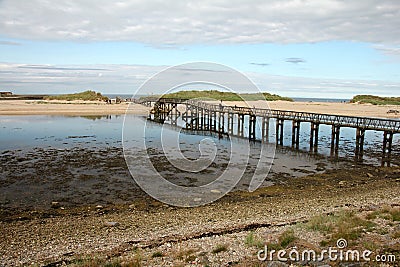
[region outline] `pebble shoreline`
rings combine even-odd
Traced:
[[[285,184],[262,188],[252,193],[244,192],[234,192],[211,204],[195,208],[179,208],[171,207],[148,198],[128,205],[119,205],[65,208],[61,207],[54,208],[49,211],[32,210],[11,212],[2,210],[0,224],[0,234],[2,238],[0,242],[0,266],[12,266],[36,264],[40,266],[56,266],[73,262],[80,258],[95,257],[115,258],[129,262],[140,250],[142,266],[175,266],[177,259],[171,256],[159,257],[151,257],[154,253],[160,251],[169,255],[175,255],[185,249],[193,249],[196,256],[192,265],[204,266],[195,262],[201,258],[212,266],[226,266],[233,262],[240,263],[254,257],[255,250],[245,246],[243,240],[249,231],[271,231],[296,222],[305,221],[313,216],[345,208],[357,211],[373,205],[400,205],[400,169],[395,167],[387,168],[366,167],[365,169],[336,170],[295,179],[291,179]],[[228,244],[228,250],[217,254],[210,252],[219,244]]]

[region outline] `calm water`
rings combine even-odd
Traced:
[[[68,205],[120,203],[130,202],[144,195],[131,177],[123,157],[122,138],[123,116],[39,116],[0,116],[0,207],[11,207],[45,206],[52,201],[59,201]],[[181,132],[177,134],[177,130],[170,127],[161,128],[159,124],[146,121],[143,117],[129,116],[127,127],[132,134],[125,140],[138,149],[143,141],[143,129],[146,129],[146,140],[147,154],[158,171],[173,183],[186,186],[196,186],[205,184],[217,178],[227,166],[231,151],[231,144],[244,151],[248,144],[248,140],[219,138],[215,136],[207,136]],[[353,164],[355,130],[343,128],[341,132],[339,162],[329,158],[330,150],[330,126],[320,125],[319,154],[308,154],[309,129],[310,125],[306,123],[301,124],[300,151],[295,151],[288,148],[291,143],[291,124],[286,122],[284,129],[285,133],[284,148],[276,148],[271,170],[265,180],[264,185],[284,182],[287,177],[296,177]],[[199,144],[206,138],[212,141],[217,148],[215,160],[203,172],[193,173],[171,166],[161,146],[160,137],[162,132],[167,136],[179,135],[179,149],[186,158],[193,160],[199,157]],[[365,143],[365,164],[380,164],[379,152],[382,140],[382,132],[367,131]],[[261,143],[253,143],[250,147],[251,154],[244,178],[235,189],[246,190],[252,171],[257,165]],[[394,156],[398,155],[400,145],[399,136],[394,137]],[[274,143],[275,137],[274,121],[271,120],[270,133],[270,141]],[[134,175],[140,175],[140,165]],[[138,151],[137,159],[140,163],[139,155],[142,151]]]

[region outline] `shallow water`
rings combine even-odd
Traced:
[[[115,115],[103,116],[45,116],[0,116],[0,207],[48,207],[51,201],[57,201],[66,206],[75,205],[128,203],[145,195],[132,179],[124,159],[122,144],[122,130],[124,117]],[[258,142],[249,144],[248,140],[220,138],[212,135],[201,135],[182,132],[177,133],[177,129],[172,127],[162,127],[158,124],[147,121],[142,117],[132,115],[127,118],[127,128],[132,135],[126,136],[124,140],[135,148],[134,159],[140,162],[141,152],[148,156],[156,170],[172,183],[184,186],[198,186],[206,184],[214,180],[225,171],[230,160],[232,145],[241,153],[248,148],[251,154],[243,177],[234,190],[247,190],[252,174],[257,165],[262,144]],[[272,166],[270,172],[267,164],[261,172],[268,173],[262,186],[285,182],[288,177],[296,177],[352,164],[355,134],[353,129],[342,129],[339,156],[339,160],[331,160],[329,156],[330,126],[320,126],[319,154],[308,153],[309,125],[302,123],[300,150],[296,151],[286,147],[278,147],[271,156]],[[162,148],[160,134],[167,136],[179,136],[179,150],[185,158],[193,161],[200,157],[199,144],[205,140],[217,148],[215,159],[201,171],[195,172],[179,169],[181,159],[164,153],[176,150],[173,146]],[[379,148],[381,142],[381,133],[367,132],[365,150],[365,163],[380,165]],[[291,124],[286,122],[284,145],[290,145]],[[395,135],[394,144],[395,160],[399,147],[399,139]],[[270,140],[274,141],[274,124],[271,119]],[[140,175],[142,170],[139,163],[134,175]],[[144,143],[147,151],[138,151]],[[268,148],[275,147],[275,143],[271,143]],[[142,133],[146,130],[144,140]]]

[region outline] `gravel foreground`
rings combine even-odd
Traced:
[[[334,170],[299,178],[288,179],[286,183],[259,189],[253,193],[243,192],[230,193],[219,201],[205,206],[193,208],[180,208],[172,207],[148,198],[127,205],[89,206],[63,207],[49,203],[49,209],[35,210],[20,210],[2,209],[0,215],[0,266],[34,265],[39,266],[194,266],[290,266],[285,263],[273,262],[261,262],[256,258],[259,248],[248,244],[249,235],[255,233],[264,242],[272,240],[290,226],[307,221],[314,216],[331,213],[340,210],[350,210],[360,213],[371,211],[383,206],[400,207],[400,167],[379,167],[355,166],[347,170]],[[319,246],[320,237],[315,233],[304,232],[300,234],[302,242],[307,242],[307,246]],[[388,235],[384,241],[398,249],[400,240]],[[315,266],[304,262],[293,266]],[[398,221],[390,226],[400,230]],[[380,266],[398,266],[394,263]]]

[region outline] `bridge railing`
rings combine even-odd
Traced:
[[[148,98],[147,101],[153,101],[163,103],[168,103],[187,104],[212,111],[217,112],[228,112],[245,115],[252,115],[270,118],[275,118],[287,120],[295,120],[305,122],[310,122],[331,125],[337,125],[343,127],[362,128],[368,130],[388,131],[396,133],[400,133],[400,120],[380,118],[372,118],[355,116],[337,115],[295,111],[285,110],[279,110],[260,108],[255,108],[236,106],[227,106],[219,104],[208,103],[203,101],[182,99],[164,98]]]
[[[318,113],[281,110],[268,109],[232,106],[225,106],[218,104],[213,104],[200,101],[189,100],[185,103],[213,111],[225,112],[229,112],[247,115],[252,115],[271,118],[277,118],[287,120],[294,120],[332,125],[338,125],[344,127],[362,128],[368,130],[391,131],[391,132],[400,133],[400,120],[380,118],[373,118],[354,116],[323,114]]]

